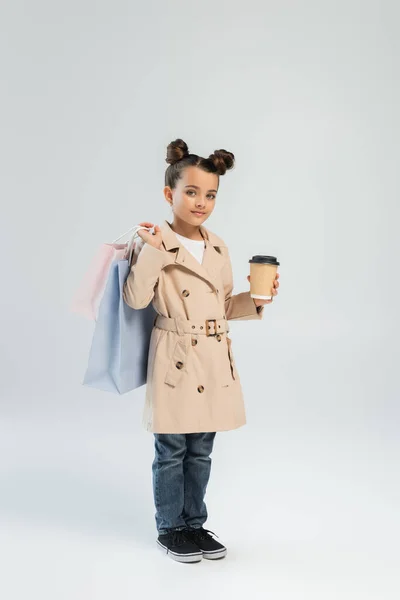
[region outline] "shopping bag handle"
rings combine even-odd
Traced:
[[[130,241],[136,236],[138,230],[141,229],[145,229],[150,230],[151,228],[138,225],[135,225],[127,231],[114,240],[112,243],[113,244],[117,242],[122,238],[124,237],[133,230],[135,230]]]
[[[115,240],[114,240],[113,244],[115,243],[126,235],[133,230],[133,233],[127,245],[125,255],[125,259],[127,259],[129,265],[131,265],[134,248],[134,243],[135,239],[138,235],[138,231],[141,229],[146,229],[144,230],[150,231],[151,227],[147,227],[138,225],[131,228],[126,232],[120,236]]]

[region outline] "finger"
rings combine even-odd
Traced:
[[[149,227],[153,227],[153,223],[149,222],[142,222],[138,224],[141,226]]]

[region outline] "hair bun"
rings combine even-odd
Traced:
[[[186,157],[190,155],[187,144],[181,139],[179,138],[167,145],[167,153],[166,162],[172,165]]]
[[[218,175],[224,175],[227,170],[232,168],[234,165],[235,158],[233,153],[222,149],[213,151],[215,152],[209,156],[209,160],[215,165]]]

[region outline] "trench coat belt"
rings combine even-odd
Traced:
[[[158,314],[154,321],[154,325],[159,328],[171,331],[177,331],[179,335],[188,334],[204,334],[208,336],[214,336],[220,333],[229,332],[229,325],[226,318],[215,319],[191,320],[180,317],[166,317]]]

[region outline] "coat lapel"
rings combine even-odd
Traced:
[[[171,257],[171,262],[178,264],[194,273],[208,282],[216,289],[220,280],[218,276],[225,261],[224,257],[216,248],[227,247],[223,240],[203,226],[200,226],[200,230],[205,240],[205,247],[202,265],[196,259],[181,243],[175,233],[166,219],[161,227],[163,243],[166,251],[177,250]]]

